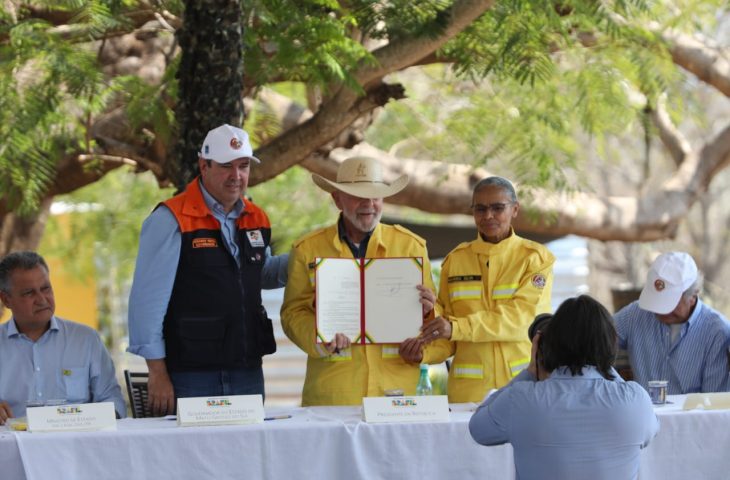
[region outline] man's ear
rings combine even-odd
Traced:
[[[199,171],[202,175],[203,170],[207,167],[207,161],[200,156],[198,158],[198,163]]]
[[[339,191],[335,190],[334,191],[330,193],[332,197],[334,202],[338,209],[342,210],[342,208],[340,202]]]
[[[6,292],[0,291],[0,300],[5,308],[9,308],[7,298],[8,300],[8,296]]]

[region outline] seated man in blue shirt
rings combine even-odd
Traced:
[[[96,331],[86,326],[54,317],[55,302],[47,264],[41,256],[33,252],[16,252],[8,255],[0,261],[0,298],[5,306],[13,312],[12,318],[0,326],[0,425],[9,418],[25,416],[27,403],[42,404],[50,400],[62,400],[68,403],[114,402],[118,417],[126,417],[126,407],[116,378],[112,359]]]
[[[600,303],[588,296],[567,299],[534,337],[530,364],[505,387],[489,396],[470,419],[469,429],[473,438],[482,445],[497,445],[509,442],[513,445],[517,480],[539,479],[544,480],[585,479],[598,480],[637,479],[640,462],[640,450],[647,445],[659,430],[659,423],[647,392],[634,382],[625,382],[612,367],[616,352],[616,334],[610,314]]]
[[[728,348],[730,344],[730,323],[718,312],[701,302],[698,297],[702,287],[702,278],[691,255],[681,252],[669,252],[661,255],[651,265],[645,285],[638,300],[625,307],[614,316],[619,339],[619,348],[627,350],[631,367],[636,381],[648,390],[648,382],[654,380],[668,380],[667,394],[683,394],[701,392],[720,392],[728,390]]]

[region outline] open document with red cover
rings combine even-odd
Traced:
[[[315,270],[317,343],[329,343],[338,332],[347,335],[353,343],[399,343],[405,339],[418,336],[423,320],[422,308],[417,285],[423,284],[423,259],[419,257],[398,257],[394,258],[317,258]]]

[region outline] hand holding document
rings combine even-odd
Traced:
[[[388,258],[362,259],[318,258],[315,272],[317,340],[322,343],[329,343],[339,332],[352,339],[353,343],[399,343],[405,339],[417,336],[423,320],[423,311],[417,286],[423,283],[423,262],[421,258]]]

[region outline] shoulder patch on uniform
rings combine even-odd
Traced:
[[[542,289],[545,287],[547,280],[545,275],[541,273],[537,273],[532,276],[531,281],[532,285],[537,288]]]

